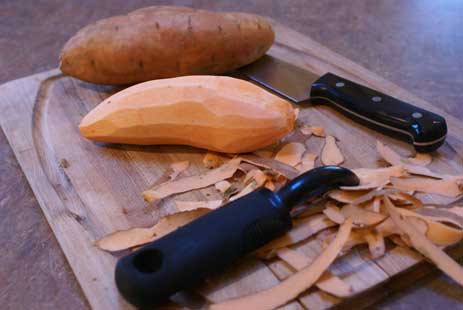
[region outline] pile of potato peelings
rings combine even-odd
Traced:
[[[386,145],[377,141],[377,152],[389,166],[378,168],[364,168],[352,169],[360,179],[360,185],[353,187],[343,187],[328,193],[324,209],[320,209],[320,213],[307,215],[303,213],[294,219],[292,230],[253,253],[263,260],[276,256],[297,271],[275,286],[254,294],[212,305],[211,309],[237,309],[241,307],[256,308],[275,308],[289,302],[313,285],[326,293],[343,298],[355,293],[350,285],[327,270],[336,258],[348,253],[355,245],[367,244],[373,260],[386,254],[385,237],[400,246],[412,247],[435,264],[440,269],[463,286],[463,269],[442,250],[446,247],[463,240],[463,206],[450,206],[425,205],[414,194],[423,193],[458,198],[463,192],[463,176],[455,176],[437,173],[426,167],[433,160],[429,154],[417,154],[412,158],[402,157]],[[176,211],[160,219],[152,228],[135,228],[113,232],[94,243],[100,249],[111,252],[136,248],[159,238],[201,216],[262,186],[274,191],[299,174],[314,168],[318,155],[323,165],[338,165],[343,163],[344,157],[337,144],[336,137],[326,135],[322,127],[301,125],[292,136],[307,138],[311,136],[325,140],[320,155],[306,151],[305,144],[298,142],[282,143],[276,155],[268,148],[250,154],[238,155],[234,157],[208,152],[203,159],[204,166],[210,170],[198,175],[183,176],[190,165],[188,161],[174,162],[152,187],[141,193],[146,201],[157,205],[164,199],[178,194],[214,186],[223,199],[199,201],[174,200]],[[313,236],[322,242],[322,250],[314,261],[296,250],[292,249],[291,245],[301,242]]]

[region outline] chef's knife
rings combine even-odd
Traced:
[[[119,260],[116,267],[115,280],[120,293],[132,304],[141,308],[153,307],[179,291],[193,287],[206,277],[221,270],[289,230],[292,225],[290,211],[296,206],[339,186],[356,186],[359,182],[357,176],[348,169],[334,166],[316,168],[297,177],[276,193],[265,188],[261,188],[247,195],[209,213]]]
[[[441,116],[356,83],[331,73],[320,76],[308,71],[268,55],[266,55],[257,61],[239,69],[238,73],[273,91],[296,104],[314,103],[319,104],[328,104],[343,114],[364,125],[387,135],[412,143],[417,152],[430,152],[435,150],[443,144],[446,138],[447,128],[445,119]]]

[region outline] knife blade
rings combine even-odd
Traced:
[[[411,143],[418,152],[430,152],[436,150],[444,143],[447,132],[446,121],[442,116],[410,104],[344,78],[331,73],[327,73],[321,76],[266,54],[257,61],[239,69],[238,73],[298,105],[304,105],[308,103],[328,105],[350,118],[372,129],[382,133]]]
[[[116,265],[115,280],[120,293],[127,301],[140,308],[151,308],[178,292],[193,287],[210,275],[222,270],[236,261],[283,234],[292,227],[291,212],[294,207],[308,200],[321,195],[332,189],[342,186],[356,186],[359,182],[358,177],[351,171],[343,167],[325,166],[313,169],[297,177],[275,193],[264,187],[238,199],[207,214],[130,254],[120,259]]]

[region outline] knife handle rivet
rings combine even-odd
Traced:
[[[412,112],[412,117],[416,119],[422,118],[424,116],[419,112],[414,112],[413,114]]]
[[[339,88],[340,88],[344,86],[345,84],[342,82],[338,82],[334,85]]]
[[[382,97],[378,96],[375,96],[371,98],[372,101],[376,103],[378,103],[382,101]]]

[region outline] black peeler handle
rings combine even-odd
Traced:
[[[283,234],[291,228],[290,211],[292,207],[309,199],[339,186],[358,184],[358,179],[349,169],[333,166],[327,166],[314,169],[301,175],[290,182],[276,194],[264,187],[205,215],[169,234],[120,259],[116,267],[115,280],[120,293],[131,303],[141,308],[154,306],[179,291],[190,288],[208,276],[223,269],[237,260]]]

